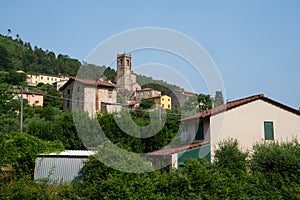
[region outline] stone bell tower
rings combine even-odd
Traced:
[[[141,89],[141,87],[136,81],[136,74],[133,73],[132,70],[131,54],[127,54],[125,53],[123,54],[117,54],[117,71],[115,77],[115,82],[117,85],[118,91],[126,92],[126,90],[132,93],[133,92]]]
[[[132,82],[131,77],[132,73],[131,68],[131,55],[129,54],[123,53],[125,54],[117,54],[117,72],[115,78],[115,82],[117,83],[117,87],[120,88],[125,89],[129,91],[132,91]]]

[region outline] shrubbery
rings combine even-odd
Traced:
[[[240,151],[237,142],[233,140],[221,143],[215,155],[215,162],[210,163],[203,159],[195,160],[186,160],[185,167],[179,170],[175,170],[168,173],[154,172],[139,174],[121,172],[106,166],[93,157],[88,160],[84,169],[84,178],[73,184],[65,184],[58,187],[44,185],[40,185],[28,179],[12,180],[7,184],[0,184],[0,198],[17,199],[21,198],[32,199],[300,199],[299,168],[299,142],[262,144],[254,146],[253,151],[247,160],[246,154]]]

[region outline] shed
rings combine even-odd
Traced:
[[[58,153],[42,154],[37,156],[35,163],[34,176],[34,180],[40,181],[44,180],[49,182],[50,184],[54,183],[67,182],[72,182],[80,178],[80,171],[83,167],[89,156],[95,155],[94,151],[79,150],[81,151],[73,150],[69,150]]]

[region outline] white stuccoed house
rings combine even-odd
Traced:
[[[242,149],[250,149],[255,144],[270,141],[277,141],[281,142],[290,141],[294,139],[300,139],[300,111],[266,97],[262,94],[260,94],[228,102],[227,103],[216,107],[182,119],[181,120],[189,137],[189,141],[193,140],[195,142],[208,142],[210,146],[212,157],[218,143],[218,142],[229,139],[237,139]]]

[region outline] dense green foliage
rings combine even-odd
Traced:
[[[42,153],[48,153],[53,152],[60,151],[64,149],[63,143],[57,141],[53,142],[47,142],[25,133],[14,132],[7,134],[0,134],[0,147],[1,151],[0,158],[0,166],[11,166],[11,170],[15,172],[14,175],[18,177],[28,176],[33,176],[33,172],[35,161],[37,154]]]
[[[299,168],[295,168],[299,165],[299,143],[295,142],[281,144],[259,145],[259,148],[254,148],[253,154],[248,161],[244,159],[235,141],[229,141],[221,144],[218,153],[216,163],[210,163],[205,160],[186,160],[184,168],[166,173],[155,172],[138,174],[123,172],[107,167],[92,156],[86,164],[84,169],[85,177],[72,185],[66,184],[56,187],[49,185],[40,185],[29,179],[9,180],[0,181],[0,199],[18,199],[22,198],[31,199],[300,199]],[[283,152],[287,155],[295,157],[289,161],[292,167],[291,169],[285,171],[285,176],[269,168],[265,163],[273,163],[273,169],[283,167],[279,161],[283,156],[276,153]],[[227,165],[219,156],[231,157],[233,159],[244,165],[249,165],[252,170],[246,170],[236,171],[237,165]]]
[[[162,92],[163,95],[167,95],[171,92],[172,88],[174,90],[178,89],[177,90],[181,89],[180,87],[176,85],[170,84],[162,80],[154,80],[153,78],[142,75],[137,75],[137,83],[143,88],[152,88]]]
[[[207,109],[211,109],[212,107],[212,101],[213,101],[210,95],[200,94],[199,94],[189,98],[188,101],[185,102],[181,109],[182,113],[183,116],[187,116],[192,115],[205,110]]]
[[[81,64],[78,60],[70,58],[69,56],[60,54],[56,56],[54,52],[46,50],[46,51],[36,46],[33,49],[30,44],[31,43],[24,42],[19,38],[14,39],[11,37],[7,37],[0,34],[0,71],[22,70],[28,73],[40,73],[55,74],[76,75],[77,72]]]
[[[140,104],[139,107],[141,109],[150,109],[155,107],[152,107],[156,104],[155,103],[153,99],[142,99]]]

